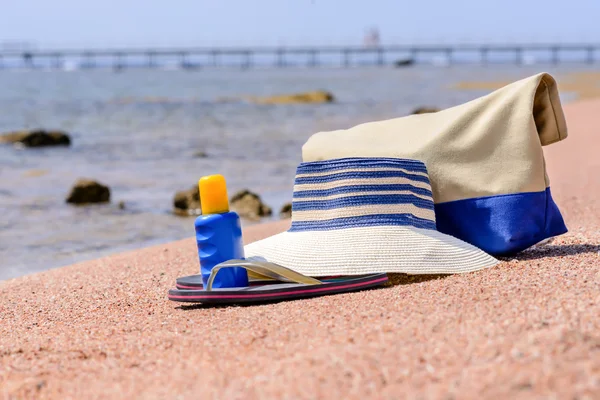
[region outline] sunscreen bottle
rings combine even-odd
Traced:
[[[238,214],[229,210],[229,205],[225,178],[221,174],[202,177],[199,181],[199,187],[202,215],[195,219],[195,229],[202,280],[205,288],[213,266],[231,259],[244,259],[244,253],[241,224]],[[213,284],[213,288],[244,287],[248,286],[247,270],[238,267],[221,269],[216,276]]]

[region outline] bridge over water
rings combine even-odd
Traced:
[[[483,64],[497,62],[519,64],[524,64],[531,61],[553,63],[572,62],[592,64],[600,60],[600,44],[522,44],[500,45],[401,45],[376,47],[356,46],[325,46],[221,48],[134,48],[108,49],[68,49],[19,51],[15,50],[0,51],[0,67],[11,68],[64,68],[67,63],[78,68],[161,68],[169,65],[184,68],[195,68],[233,66],[242,68],[303,66],[314,67],[325,65],[335,65],[345,67],[360,65],[385,66],[395,64],[399,66],[420,62],[436,61],[444,64],[463,63],[479,63]]]

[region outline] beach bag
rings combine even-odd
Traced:
[[[493,255],[505,255],[521,251],[547,238],[565,233],[567,229],[560,212],[551,195],[542,147],[566,139],[567,127],[555,79],[545,72],[513,83],[487,95],[464,104],[435,113],[424,114],[362,124],[349,129],[316,133],[304,144],[302,152],[304,162],[350,157],[385,157],[417,159],[425,163],[431,181],[438,230],[468,242]]]

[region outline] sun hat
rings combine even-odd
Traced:
[[[567,127],[560,101],[556,82],[550,74],[542,73],[513,83],[485,96],[464,104],[438,112],[367,123],[344,130],[315,133],[303,147],[303,161],[308,162],[350,157],[390,157],[416,159],[423,161],[427,167],[431,181],[438,230],[464,240],[494,255],[503,255],[518,252],[547,238],[565,233],[567,229],[560,212],[552,197],[542,147],[567,138]]]
[[[496,259],[470,244],[436,230],[436,221],[430,183],[424,163],[418,160],[386,158],[346,158],[324,161],[303,163],[297,168],[292,205],[292,220],[290,230],[245,246],[245,257],[277,264],[308,276],[362,275],[374,273],[447,274],[469,272],[493,266],[497,263]]]

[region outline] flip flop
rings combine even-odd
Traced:
[[[182,277],[176,279],[176,288],[182,290],[203,290],[204,288],[201,273],[193,275]],[[279,280],[252,273],[249,270],[248,274],[249,282],[249,287],[273,284],[282,284]],[[330,277],[320,278],[319,280],[323,282],[334,282],[337,280],[347,279],[347,277]]]
[[[189,275],[191,276],[180,277],[176,279],[176,288],[182,290],[203,290],[204,288],[201,274]],[[257,286],[270,284],[275,283],[282,283],[274,279],[265,277],[261,275],[252,273],[248,271],[249,286]]]
[[[289,300],[349,292],[380,286],[388,281],[387,274],[381,273],[359,276],[331,278],[327,280],[320,280],[300,274],[294,271],[276,264],[254,259],[246,260],[232,260],[219,264],[213,268],[205,290],[171,289],[168,295],[169,300],[181,302],[195,302],[218,305],[259,302]],[[236,288],[212,288],[215,276],[221,268],[242,267],[248,270],[253,279],[268,280],[268,284]]]

